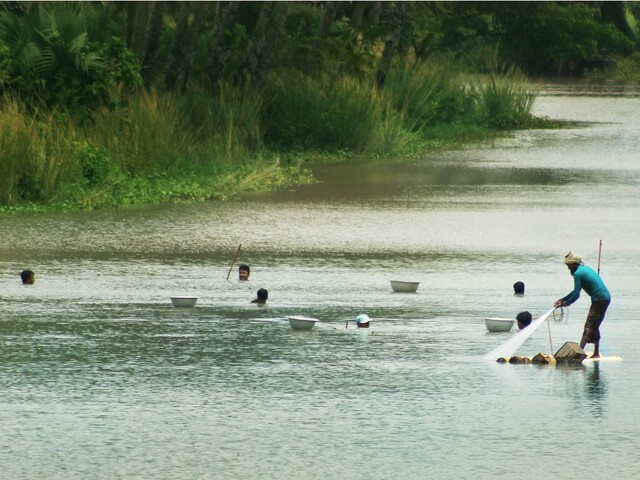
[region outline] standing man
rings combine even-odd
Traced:
[[[239,273],[239,279],[240,281],[244,281],[249,280],[250,272],[250,268],[249,266],[245,264],[241,264],[238,271]]]
[[[574,278],[574,289],[567,295],[554,303],[554,307],[560,307],[569,306],[575,302],[580,296],[581,288],[591,297],[591,305],[585,322],[583,334],[580,343],[580,347],[584,349],[587,343],[594,343],[594,352],[591,358],[596,358],[600,357],[599,351],[600,333],[599,329],[611,300],[611,295],[598,274],[592,269],[584,264],[580,254],[571,251],[564,257],[564,261]]]

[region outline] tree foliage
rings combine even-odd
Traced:
[[[60,106],[72,110],[92,108],[109,102],[110,89],[118,82],[133,86],[139,85],[138,68],[123,49],[118,37],[112,37],[102,42],[93,42],[91,32],[98,28],[96,10],[82,3],[44,4],[35,3],[27,13],[6,9],[0,11],[0,50],[7,80],[2,83],[2,89],[16,92],[32,107],[51,107]]]
[[[529,74],[575,74],[606,63],[616,56],[628,55],[637,49],[637,39],[629,21],[640,14],[636,5],[623,2],[291,2],[188,2],[3,2],[0,11],[0,89],[16,92],[32,105],[61,106],[72,109],[114,104],[113,93],[119,87],[138,88],[143,77],[147,88],[181,92],[195,84],[214,90],[220,81],[258,88],[271,72],[291,68],[305,75],[352,75],[383,88],[388,72],[396,58],[424,61],[435,55],[452,57],[479,71],[490,61],[513,64]]]

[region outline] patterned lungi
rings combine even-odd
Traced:
[[[582,340],[585,343],[597,343],[601,338],[599,329],[602,322],[604,320],[605,314],[610,303],[609,300],[593,301],[592,303],[585,322]]]

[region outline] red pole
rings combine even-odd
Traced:
[[[601,255],[602,249],[602,240],[600,240],[599,245],[598,265],[597,270],[598,275],[600,272]]]

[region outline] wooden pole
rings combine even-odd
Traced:
[[[227,282],[229,279],[229,277],[237,258],[240,252],[241,248],[241,244],[240,243],[236,252],[229,270],[228,273],[227,278]]]
[[[601,255],[602,249],[602,240],[600,240],[599,243],[599,251],[598,260],[597,273],[600,274]]]

